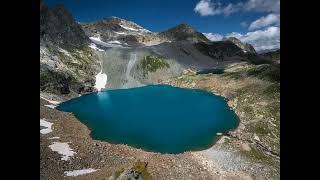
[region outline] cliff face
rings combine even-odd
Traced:
[[[59,6],[51,8],[40,2],[40,92],[45,92],[69,96],[75,96],[79,93],[93,90],[94,82],[94,77],[97,67],[96,56],[93,50],[88,47],[90,41],[89,39],[82,30],[80,25],[75,22],[71,15],[63,6]]]
[[[241,49],[243,50],[243,52],[247,53],[256,54],[256,52],[252,45],[247,43],[243,43],[238,39],[234,37],[230,37],[228,38],[224,38],[223,41],[227,41],[231,42],[237,46]]]
[[[65,46],[80,47],[84,45],[88,45],[90,41],[89,39],[82,30],[80,24],[76,23],[71,14],[62,6],[58,6],[51,8],[49,8],[41,2],[40,9],[40,40],[43,42],[47,42],[49,41],[53,43],[61,46]]]

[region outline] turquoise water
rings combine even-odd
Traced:
[[[215,141],[217,137],[216,133],[222,133],[235,128],[238,126],[238,119],[236,115],[228,106],[224,98],[201,90],[188,89],[178,88],[166,85],[152,85],[138,88],[110,90],[101,92],[93,93],[61,103],[57,108],[59,110],[73,113],[77,118],[91,129],[91,136],[95,139],[117,144],[126,144],[149,151],[165,153],[180,153],[190,150],[198,150],[210,147]]]

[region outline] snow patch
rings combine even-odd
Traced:
[[[105,51],[99,48],[93,43],[92,43],[88,46],[91,48],[95,50],[101,51]]]
[[[96,171],[98,170],[90,168],[88,169],[77,170],[71,171],[66,171],[64,172],[65,176],[71,176],[73,177],[86,174],[95,172]]]
[[[93,43],[94,42],[96,44],[106,47],[123,47],[121,45],[117,44],[108,43],[101,41],[100,37],[89,37]]]
[[[94,87],[99,91],[101,91],[101,89],[105,88],[105,87],[107,83],[107,75],[104,73],[102,73],[103,67],[103,61],[101,61],[101,69],[100,71],[96,76],[95,86]]]
[[[103,42],[104,41],[101,41],[100,37],[89,37],[91,40]]]
[[[94,87],[99,91],[101,91],[101,89],[105,88],[105,87],[107,83],[107,76],[104,72],[103,74],[101,70],[96,76],[96,80],[95,85]]]
[[[60,139],[60,137],[50,137],[52,138],[48,138],[51,139]]]
[[[47,121],[43,118],[44,119],[40,119],[40,126],[47,127],[45,129],[41,129],[40,132],[42,134],[47,134],[51,132],[52,132],[52,124],[54,124]]]
[[[54,109],[58,106],[55,105],[43,105],[49,108]]]
[[[41,96],[40,97],[40,98],[45,100],[52,104],[57,105],[61,102],[57,101],[49,100]]]
[[[123,44],[119,41],[115,40],[116,41],[110,41],[107,43],[118,44]]]
[[[117,34],[122,35],[126,35],[128,33],[122,32],[114,32]]]
[[[132,31],[139,31],[137,29],[125,26],[120,24],[121,27],[127,30]]]
[[[77,153],[75,152],[69,147],[68,143],[54,142],[52,143],[54,144],[52,144],[48,147],[52,149],[50,150],[57,152],[61,155],[62,155],[62,156],[61,160],[68,161],[70,157],[75,156],[73,155]]]

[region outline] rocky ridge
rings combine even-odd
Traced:
[[[242,49],[244,53],[249,53],[256,54],[256,52],[252,45],[251,45],[247,43],[243,43],[238,39],[234,37],[229,37],[227,38],[223,38],[222,41],[229,41],[236,45],[237,46],[241,49]]]
[[[66,96],[72,97],[76,96],[80,93],[90,92],[93,90],[94,82],[94,76],[97,70],[98,66],[96,59],[95,51],[88,47],[90,40],[82,30],[80,25],[76,23],[70,13],[62,6],[48,7],[41,1],[40,4],[40,91]]]
[[[150,45],[159,43],[164,41],[157,36],[157,34],[150,31],[133,22],[129,21],[117,17],[111,16],[113,17],[108,17],[101,20],[94,22],[80,23],[84,31],[88,37],[95,37],[100,39],[105,42],[111,41],[112,42],[117,42],[124,44],[137,46],[140,45]]]

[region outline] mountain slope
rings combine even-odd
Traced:
[[[194,28],[187,24],[181,24],[177,26],[169,29],[165,31],[159,33],[159,36],[167,39],[171,41],[188,41],[192,43],[201,42],[211,42],[201,33],[196,31]]]
[[[67,10],[62,6],[60,6],[49,8],[42,2],[40,2],[40,91],[50,93],[73,97],[78,95],[80,93],[93,90],[94,82],[94,77],[97,67],[95,52],[87,46],[90,42],[90,41],[81,28],[75,21]]]
[[[90,42],[88,38],[82,30],[80,25],[75,22],[71,14],[62,6],[58,6],[51,8],[49,8],[41,2],[40,5],[40,39],[42,43],[49,41],[60,46],[72,46],[79,47],[87,44]]]
[[[227,38],[223,38],[222,41],[227,41],[231,42],[237,46],[241,49],[242,49],[244,53],[249,53],[256,54],[256,52],[252,45],[251,45],[247,43],[243,43],[238,39],[234,37],[231,37]]]
[[[129,21],[116,17],[111,16],[95,22],[81,23],[82,28],[88,37],[94,37],[99,39],[104,42],[112,41],[114,42],[118,41],[119,43],[131,45],[150,45],[155,44],[161,42],[158,36],[150,31],[133,22]]]

